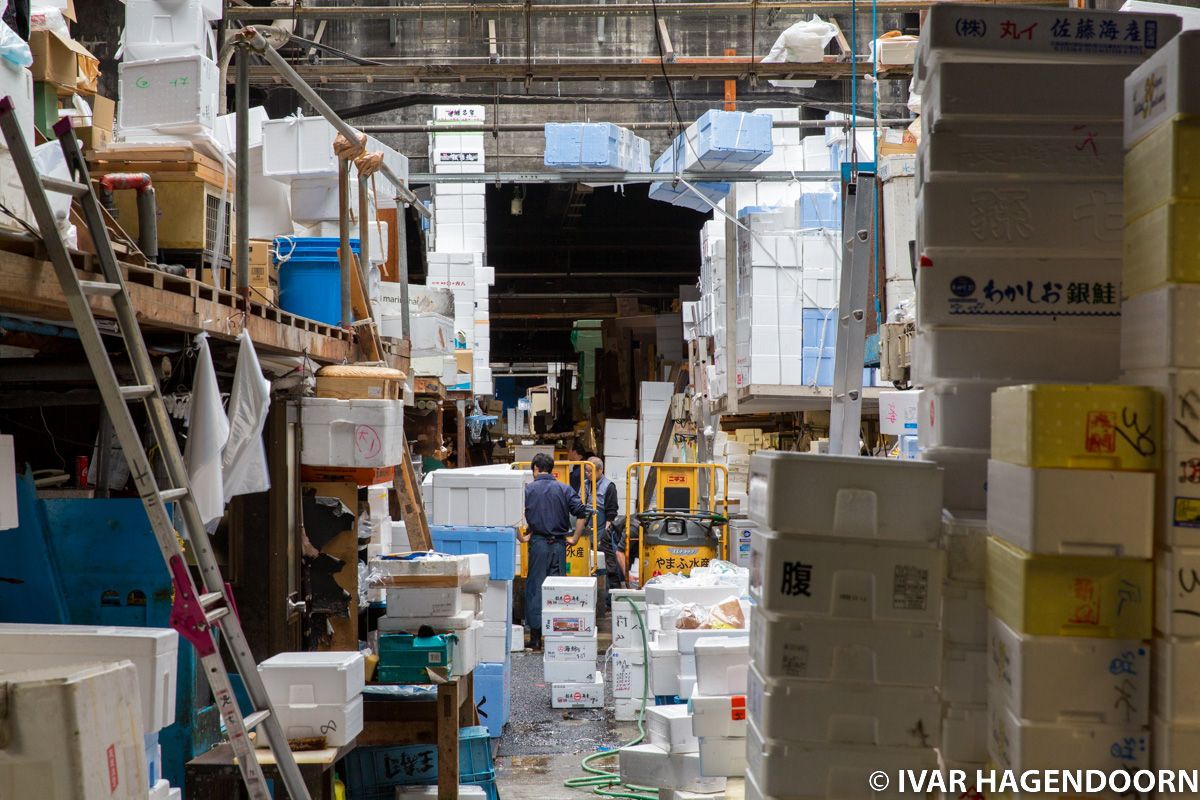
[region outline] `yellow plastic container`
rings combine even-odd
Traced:
[[[1200,121],[1193,117],[1179,117],[1161,126],[1127,152],[1124,163],[1124,212],[1126,221],[1130,221],[1173,199],[1200,199]]]
[[[991,442],[993,459],[1019,465],[1046,468],[1074,468],[1137,471],[1154,471],[1160,466],[1163,443],[1161,397],[1155,389],[1139,386],[1038,384],[1001,388],[992,394]],[[1084,498],[1073,498],[1063,502],[1085,502]]]
[[[1151,210],[1129,223],[1125,228],[1123,240],[1123,268],[1122,291],[1123,297],[1131,297],[1169,282],[1184,283],[1200,283],[1200,200],[1173,200]]]
[[[989,537],[986,598],[989,610],[1014,630],[1029,635],[1069,636],[1122,639],[1149,639],[1153,631],[1154,578],[1153,561],[1099,557],[1034,555],[995,537]]]

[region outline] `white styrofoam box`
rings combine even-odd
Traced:
[[[342,706],[362,693],[365,681],[364,657],[358,652],[292,652],[278,654],[259,664],[258,670],[268,694],[273,704],[298,706],[315,705]]]
[[[932,462],[942,467],[945,478],[944,502],[946,508],[961,512],[984,511],[987,507],[987,466],[989,449],[937,447],[924,449],[919,455],[920,460]]]
[[[740,629],[681,629],[676,632],[676,645],[681,655],[694,656],[699,642],[713,640],[739,640],[747,638],[747,631]]]
[[[1032,636],[1016,632],[996,617],[988,616],[988,681],[991,689],[1019,718],[1043,722],[1070,722],[1112,725],[1149,725],[1151,669],[1151,648],[1148,642],[1075,637]]]
[[[1158,632],[1168,636],[1200,637],[1200,599],[1196,598],[1194,591],[1196,587],[1195,576],[1200,575],[1200,548],[1186,547],[1172,547],[1159,550],[1155,559],[1156,578],[1155,627]]]
[[[733,583],[713,585],[667,583],[652,579],[644,586],[644,594],[646,602],[651,605],[688,604],[698,604],[704,606],[711,606],[730,598],[744,594],[744,587]]]
[[[633,721],[637,720],[641,711],[644,701],[642,698],[614,698],[614,717],[616,721]]]
[[[651,743],[621,748],[618,755],[621,780],[626,784],[641,786],[650,786],[698,792],[717,792],[725,789],[725,777],[702,777],[700,770],[700,758],[698,753],[669,753]]]
[[[984,586],[980,584],[959,583],[954,581],[947,581],[943,589],[942,612],[942,627],[947,644],[966,646],[978,646],[985,645],[987,641],[987,610]]]
[[[699,740],[698,747],[702,776],[743,778],[746,768],[746,744],[744,738],[720,737],[706,737]]]
[[[1200,638],[1156,637],[1153,643],[1153,657],[1151,664],[1153,673],[1154,715],[1168,722],[1200,726],[1200,688],[1191,677],[1195,659],[1200,653]],[[1130,654],[1121,656],[1120,666],[1123,671],[1129,666],[1144,667],[1144,660],[1134,661]],[[1148,680],[1139,671],[1136,678],[1130,678],[1140,685]]]
[[[644,590],[614,589],[609,594],[611,606],[612,634],[612,645],[615,649],[634,648],[641,648],[643,643],[643,625],[647,612]],[[627,597],[633,601],[633,606],[627,601],[620,598]],[[640,614],[635,612],[635,607]]]
[[[698,737],[729,738],[745,738],[746,726],[746,698],[744,694],[721,696],[708,696],[694,691],[686,706],[691,714],[692,734]]]
[[[398,798],[412,797],[436,799],[438,795],[438,786],[433,785],[429,786],[395,786]],[[487,794],[484,786],[460,784],[457,789],[457,797],[461,800],[485,800]]]
[[[1200,337],[1194,330],[1194,322],[1200,311],[1200,286],[1188,284],[1169,284],[1124,300],[1122,306],[1121,349],[1121,365],[1126,370],[1163,368],[1188,369],[1200,369]]]
[[[791,536],[760,529],[753,532],[750,595],[765,611],[844,619],[863,619],[884,622],[933,623],[939,619],[946,555],[939,549],[915,545],[821,536]]]
[[[511,614],[512,590],[512,581],[489,580],[487,588],[483,596],[483,601],[480,615],[483,620],[509,622]]]
[[[986,705],[988,698],[988,653],[986,647],[963,647],[955,645],[947,645],[944,654],[940,690],[943,701],[950,705],[971,706]]]
[[[8,62],[4,62],[5,69],[0,70],[0,95],[12,98],[15,109],[15,115],[29,147],[34,149],[34,111],[33,82],[30,70],[25,68],[14,68]],[[19,219],[31,225],[35,224],[22,183],[6,145],[0,143],[0,201]],[[0,219],[0,226],[12,228],[20,227],[17,221],[5,216]]]
[[[387,601],[386,613],[390,616],[399,617],[453,617],[465,611],[475,614],[480,609],[479,595],[467,593],[458,588],[390,588],[385,590]]]
[[[1114,725],[1084,724],[1075,721],[1039,722],[1018,719],[1010,708],[999,703],[989,705],[988,713],[991,736],[988,755],[998,768],[1019,771],[1058,769],[1084,770],[1097,769],[1107,772],[1117,769],[1145,769],[1150,767],[1149,736],[1144,727],[1133,724]]]
[[[927,328],[918,330],[913,347],[913,382],[921,386],[949,380],[986,379],[1017,383],[1026,382],[1114,382],[1120,373],[1119,356],[1120,333],[1117,327],[1110,330],[1063,328],[1050,333],[1037,328]]]
[[[320,221],[337,219],[339,212],[339,193],[336,179],[326,178],[295,180],[290,186],[290,198],[292,219],[301,224],[314,223]]]
[[[1164,47],[1130,72],[1125,79],[1125,93],[1130,102],[1126,103],[1124,119],[1124,145],[1129,149],[1161,124],[1180,114],[1194,114],[1200,112],[1200,97],[1190,77],[1196,75],[1194,68],[1197,62],[1197,34],[1186,31],[1167,42]]]
[[[947,511],[943,513],[942,540],[943,546],[947,553],[947,576],[949,580],[967,583],[981,584],[985,581],[986,571],[986,538],[989,532],[986,520],[981,516],[958,515]]]
[[[802,742],[918,748],[936,746],[939,742],[942,707],[940,695],[935,687],[911,687],[847,682],[831,683],[816,681],[768,681],[752,669],[746,701],[750,723],[766,738]]]
[[[596,602],[597,580],[593,577],[571,577],[549,576],[542,582],[542,605],[544,609],[571,609],[594,610]]]
[[[924,247],[920,255],[916,316],[922,328],[948,325],[998,327],[1008,326],[1059,329],[1118,329],[1123,312],[1121,300],[1121,259],[1118,251],[1092,257],[1070,252],[1051,256],[1037,253],[1019,257],[1013,252],[975,247],[959,250]]]
[[[140,131],[182,135],[210,132],[215,124],[220,84],[217,63],[199,54],[141,61],[122,61],[118,67],[118,90],[121,101],[118,105],[117,138],[127,142]]]
[[[303,432],[301,464],[317,466],[363,467],[381,467],[392,466],[401,462],[403,449],[407,445],[402,427],[403,407],[392,400],[305,398],[301,400],[301,421]]]
[[[1032,132],[1020,126],[1006,125],[966,131],[932,131],[924,136],[920,150],[921,174],[924,180],[961,180],[982,175],[1020,175],[1035,174],[1073,180],[1121,180],[1123,167],[1123,150],[1120,134],[1115,125],[1088,125],[1081,128],[1076,123],[1041,123]]]
[[[594,609],[567,608],[554,608],[542,607],[542,632],[544,636],[594,638],[596,634],[596,613]]]
[[[483,620],[479,633],[479,661],[493,663],[506,661],[510,650],[511,623],[506,620]]]
[[[648,666],[645,662],[645,651],[640,647],[629,649],[612,649],[613,697],[624,699],[633,698],[641,698],[648,695],[647,688]]]
[[[648,742],[668,753],[697,753],[699,744],[697,737],[693,734],[691,717],[687,705],[676,704],[650,707],[646,709],[645,722]]]
[[[430,523],[441,525],[515,526],[521,524],[524,514],[524,485],[531,480],[532,473],[527,470],[484,471],[468,469],[443,469],[434,472],[432,478],[433,502]]]
[[[561,684],[570,683],[588,683],[594,676],[596,663],[572,660],[555,660],[543,655],[544,680],[549,683]]]
[[[174,629],[158,628],[0,623],[0,672],[18,672],[52,667],[56,668],[101,661],[132,661],[135,667],[141,704],[143,731],[149,735],[175,721],[178,635]]]
[[[926,464],[861,457],[760,451],[751,458],[750,497],[751,519],[761,525],[779,532],[805,532],[835,534],[839,536],[921,542],[936,539],[940,526],[943,478],[939,470]]]
[[[674,394],[674,383],[667,381],[643,381],[639,383],[640,391],[640,397],[643,403],[656,401],[663,402],[669,402],[672,398]]]
[[[717,695],[744,694],[746,690],[747,672],[749,668],[749,646],[748,639],[744,637],[730,638],[717,638],[707,637],[696,642],[695,649],[697,688],[702,694]]]
[[[419,312],[409,314],[412,327],[412,353],[416,355],[433,355],[451,352],[454,346],[454,325],[451,317],[432,312]]]
[[[1124,225],[1121,183],[979,181],[970,183],[926,183],[917,197],[921,207],[917,222],[917,240],[922,251],[936,247],[979,248],[1002,248],[1008,252],[1030,250],[1045,254],[1089,254],[1111,258],[1115,249],[1119,253]]]
[[[1104,470],[1035,468],[990,460],[988,467],[988,525],[990,533],[1030,552],[1055,555],[1104,556],[1149,559],[1153,554],[1155,511],[1155,473]],[[1076,501],[1086,498],[1086,502],[1067,502],[1066,497]]]
[[[595,664],[597,657],[597,636],[594,632],[591,637],[583,636],[566,636],[548,635],[543,638],[543,649],[546,656],[556,660],[578,660],[585,661]]]
[[[342,705],[294,705],[272,704],[286,737],[290,740],[323,737],[327,747],[336,748],[352,743],[363,730],[363,698],[361,694]],[[269,746],[266,737],[259,737],[256,744],[261,747]]]
[[[601,708],[604,704],[604,686],[603,673],[596,670],[591,681],[553,683],[551,688],[552,708]]]
[[[847,681],[916,686],[937,685],[940,676],[942,655],[942,633],[936,624],[914,624],[882,623],[865,620],[807,618],[769,614],[756,605],[751,612],[750,640],[752,662],[766,679],[801,679],[817,681]]]
[[[203,0],[187,0],[183,2],[165,3],[160,0],[127,0],[125,12],[124,45],[124,58],[133,61],[157,58],[163,56],[206,53],[213,33]]]
[[[918,390],[897,391],[889,390],[880,390],[879,395],[880,421],[880,433],[891,436],[909,435],[917,431],[918,417],[917,410]]]
[[[680,694],[680,654],[677,648],[656,639],[649,642],[648,648],[651,658],[650,670],[651,686],[651,693],[656,696],[671,696]]]
[[[941,758],[961,762],[980,763],[988,761],[988,710],[986,705],[964,707],[960,706],[946,706],[942,723],[941,738],[939,742]]]
[[[1156,770],[1194,770],[1195,754],[1200,748],[1200,726],[1183,723],[1172,723],[1155,715],[1152,733],[1154,739],[1153,766]],[[1193,793],[1181,791],[1180,793],[1158,792],[1157,796],[1168,797],[1189,796]],[[1193,783],[1187,786],[1190,790],[1195,780],[1195,772],[1185,773]],[[1184,788],[1182,775],[1180,789]]]
[[[931,71],[920,92],[922,116],[930,130],[936,131],[957,124],[987,123],[1056,122],[1099,123],[1120,121],[1123,111],[1122,83],[1130,67],[1123,64],[1055,64],[1051,70],[1044,65],[1031,63],[981,63],[959,62],[940,64],[938,69]],[[985,100],[977,91],[977,87],[984,84],[996,87]]]
[[[765,738],[751,721],[747,730],[746,800],[767,800],[771,798],[787,798],[791,800],[817,800],[821,798],[865,798],[868,777],[879,770],[894,778],[902,770],[936,770],[938,761],[934,748],[890,748],[841,744],[804,743]],[[903,800],[907,795],[898,789],[898,781],[892,780],[886,790],[870,792],[872,800]]]
[[[658,800],[725,800],[726,796],[723,791],[711,792],[693,792],[689,791],[664,788],[658,789]]]
[[[322,117],[290,117],[263,122],[263,140],[264,150],[263,175],[286,182],[296,178],[337,178],[339,165],[337,156],[333,153],[333,144],[337,134],[336,129]]]
[[[925,386],[919,393],[918,438],[921,447],[937,447],[941,446],[971,448],[990,448],[990,416],[991,394],[1003,384],[995,381],[955,381],[937,383]]]
[[[428,626],[436,632],[451,632],[458,634],[470,628],[476,621],[475,613],[469,610],[465,610],[456,614],[443,616],[403,617],[396,615],[385,615],[378,619],[378,629],[382,632],[415,632],[423,626]]]
[[[128,661],[104,664],[84,663],[5,673],[6,695],[6,744],[0,760],[0,777],[7,797],[136,798],[146,798],[149,784],[136,668]]]

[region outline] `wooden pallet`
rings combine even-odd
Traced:
[[[153,181],[201,180],[218,187],[225,181],[231,191],[235,187],[232,167],[226,175],[221,162],[191,148],[172,145],[156,146],[146,145],[138,147],[113,147],[95,152],[89,160],[89,168],[93,177],[118,172],[145,172],[151,174]]]

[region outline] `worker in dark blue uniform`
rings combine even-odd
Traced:
[[[542,635],[542,583],[547,576],[566,574],[566,548],[576,544],[581,537],[588,514],[577,492],[557,480],[553,474],[554,461],[548,454],[540,453],[533,457],[531,464],[534,480],[525,486],[525,531],[520,540],[528,543],[528,565],[525,588],[525,621],[531,632],[530,649],[541,649]]]
[[[594,472],[598,477],[595,490],[598,500],[595,504],[597,519],[596,525],[599,535],[598,547],[604,555],[607,590],[624,588],[625,576],[625,557],[623,533],[615,525],[619,516],[619,499],[617,486],[604,472],[604,462],[600,457],[592,456],[587,460],[592,464]],[[586,506],[590,509],[593,505],[591,495],[592,489],[589,482],[585,490]],[[607,591],[602,599],[605,610],[611,608]]]

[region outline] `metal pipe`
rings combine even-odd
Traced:
[[[343,328],[350,329],[354,323],[351,303],[351,282],[352,254],[350,241],[349,204],[349,178],[350,162],[340,159],[338,177],[339,209],[339,234],[340,238],[339,255],[341,299],[341,323]]]
[[[145,257],[154,262],[158,262],[159,258],[158,249],[156,190],[152,184],[137,192],[136,199],[139,227],[138,245]]]
[[[711,15],[752,13],[757,5],[753,0],[717,0],[713,2],[664,2],[659,4],[634,2],[603,4],[573,3],[419,3],[411,5],[379,6],[318,6],[296,7],[290,6],[226,8],[225,20],[310,19],[341,19],[370,18],[383,19],[426,14],[510,15],[621,16],[648,16],[670,14],[696,14]],[[842,0],[781,0],[771,4],[769,8],[787,12],[847,13],[853,11],[865,12],[861,6]],[[885,0],[872,7],[879,13],[902,13],[923,10],[937,5],[940,0]],[[1045,0],[1007,0],[1012,5],[1045,5]],[[992,0],[976,0],[967,4],[992,5]]]
[[[510,123],[484,124],[474,124],[454,125],[454,131],[461,133],[524,132],[543,132],[546,123]],[[447,130],[434,124],[377,124],[360,126],[359,130],[365,133],[379,134],[431,133]],[[805,120],[801,121],[774,121],[772,127],[780,129],[818,129],[855,127],[869,130],[872,126],[866,123],[849,126],[846,121],[826,120]],[[673,121],[618,122],[621,127],[636,131],[676,130],[681,124]],[[906,127],[916,121],[916,117],[880,119],[881,126]],[[689,126],[692,122],[684,122],[683,127]]]
[[[362,268],[361,274],[369,275],[370,265],[370,255],[368,221],[369,217],[368,182],[369,178],[360,174],[357,181],[358,195],[358,230],[360,243],[359,262]]]
[[[397,260],[399,272],[402,324],[403,337],[411,339],[409,296],[409,284],[410,280],[406,229],[407,225],[407,210],[401,202],[397,200],[396,218],[398,247]]]
[[[674,180],[674,174],[662,172],[620,172],[583,171],[566,173],[534,172],[490,172],[479,174],[410,173],[409,179],[412,184],[474,184],[481,183],[504,184],[520,183],[527,184],[598,183],[650,183]],[[741,172],[712,170],[708,171],[683,171],[679,176],[690,182],[753,182],[831,181],[840,179],[840,171],[820,170]]]
[[[250,216],[249,188],[250,184],[249,143],[250,126],[249,67],[250,54],[244,50],[238,53],[235,95],[236,148],[235,203],[236,227],[236,290],[244,298],[249,298],[249,264],[250,244],[249,240]]]

